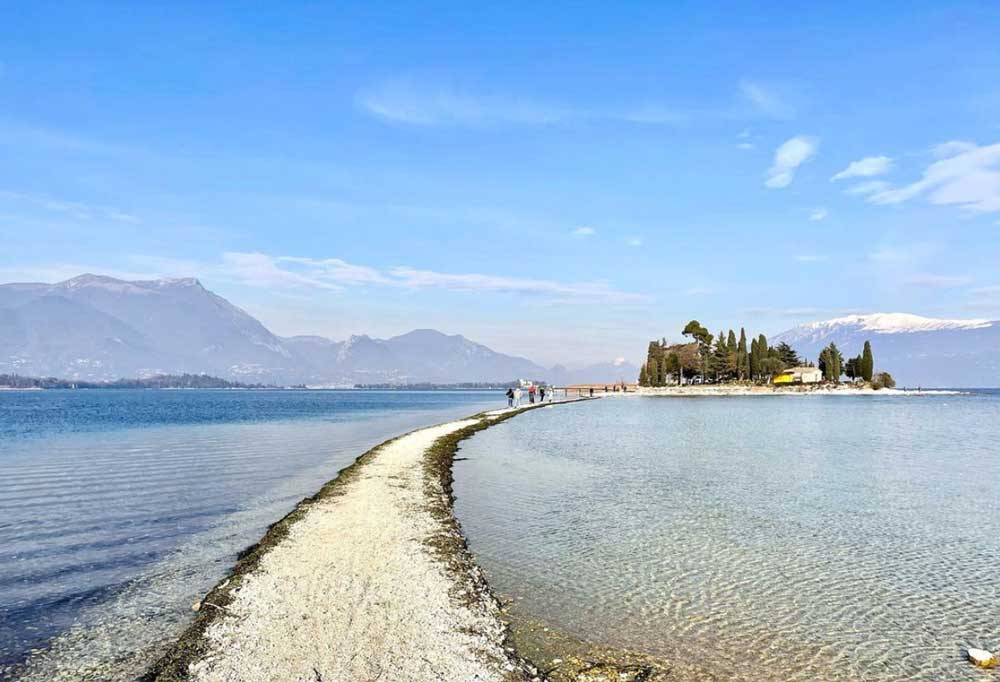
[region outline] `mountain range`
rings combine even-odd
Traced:
[[[523,358],[506,355],[460,336],[424,329],[382,340],[363,335],[339,341],[316,336],[278,337],[251,315],[210,291],[194,278],[129,281],[88,274],[55,284],[0,284],[0,372],[96,381],[159,374],[205,373],[235,380],[267,383],[335,386],[359,383],[411,383],[506,382],[521,378],[542,379],[562,384],[587,381],[606,382],[635,379],[637,369],[627,363],[608,363],[570,371],[560,365],[549,369]]]
[[[802,355],[815,361],[823,347],[834,341],[845,358],[860,354],[866,339],[871,342],[877,371],[889,371],[900,386],[949,387],[1000,387],[1000,322],[983,319],[967,319],[955,320],[930,318],[904,313],[877,313],[866,315],[854,315],[801,325],[777,335],[770,340],[773,345],[785,341]]]
[[[362,383],[425,383],[506,382],[521,378],[543,379],[558,384],[635,380],[639,370],[627,362],[606,363],[570,370],[561,365],[547,368],[524,358],[506,355],[462,337],[424,328],[383,340],[361,335],[338,341],[316,336],[278,337],[248,313],[210,291],[195,278],[129,281],[88,274],[55,284],[0,284],[0,372],[96,381],[166,374],[203,373],[244,382],[341,386]],[[891,372],[901,386],[1000,387],[1000,322],[985,319],[939,320],[900,312],[848,316],[800,325],[771,338],[771,344],[787,342],[804,357],[815,361],[823,347],[834,341],[847,358],[859,353],[866,339],[872,342],[877,369]]]

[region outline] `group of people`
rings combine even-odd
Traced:
[[[537,398],[539,403],[545,402],[546,390],[546,386],[537,386],[532,385],[527,389],[529,404],[534,404]],[[515,388],[508,388],[506,392],[506,396],[508,400],[508,407],[515,408],[521,406],[522,402],[523,392],[521,387]],[[552,399],[552,392],[550,389],[549,394],[550,403]]]

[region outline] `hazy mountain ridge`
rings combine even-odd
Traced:
[[[806,357],[814,361],[823,347],[834,341],[846,357],[860,353],[865,340],[871,340],[876,362],[876,369],[892,372],[900,386],[952,387],[987,387],[1000,385],[1000,322],[982,319],[950,320],[923,317],[904,313],[876,313],[868,315],[855,315],[801,325],[775,336],[771,343],[787,342]]]
[[[503,354],[458,335],[447,335],[427,328],[387,339],[376,339],[361,334],[341,342],[317,336],[279,337],[246,312],[203,287],[196,278],[130,281],[88,274],[55,284],[0,284],[0,372],[94,380],[103,380],[159,374],[205,373],[243,381],[324,385],[350,385],[356,383],[441,383],[507,381],[519,378],[549,379],[553,372],[527,359]],[[597,375],[596,370],[587,380],[608,382],[613,378]],[[623,378],[634,379],[634,368],[626,366]]]

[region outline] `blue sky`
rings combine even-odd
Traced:
[[[774,334],[797,323],[855,312],[902,311],[940,317],[1000,318],[1000,3],[844,3],[791,10],[786,4],[632,3],[497,3],[491,10],[476,3],[210,3],[32,3],[0,5],[0,281],[54,281],[88,271],[128,277],[195,276],[281,333],[388,335],[430,326],[551,364],[642,358],[648,338],[676,333],[693,316],[713,329],[739,325]]]

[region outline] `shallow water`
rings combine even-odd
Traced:
[[[0,679],[53,680],[130,679],[192,620],[191,605],[232,567],[237,553],[260,538],[265,529],[369,448],[402,432],[503,404],[499,392],[223,391],[98,391],[0,392]]]
[[[963,658],[964,646],[1000,647],[1000,394],[966,396],[797,396],[710,398],[614,398],[531,412],[478,434],[463,445],[455,468],[456,512],[475,555],[497,591],[515,600],[514,614],[599,645],[633,649],[678,662],[678,669],[726,680],[998,680],[997,673],[974,670]]]

